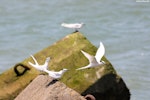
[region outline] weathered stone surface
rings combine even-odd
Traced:
[[[60,81],[62,82],[72,89],[73,89],[79,93],[84,93],[85,96],[87,94],[85,93],[92,94],[94,93],[87,90],[92,90],[88,88],[92,86],[94,87],[96,82],[106,75],[113,74],[117,76],[118,76],[116,72],[110,62],[104,57],[102,58],[106,63],[104,66],[88,69],[77,71],[74,69],[87,65],[88,61],[85,57],[79,50],[83,50],[91,54],[95,55],[97,48],[90,43],[81,33],[77,32],[77,33],[70,34],[68,35],[64,38],[50,46],[42,50],[34,55],[40,64],[43,64],[46,58],[47,57],[51,57],[51,59],[49,65],[49,69],[58,71],[64,68],[66,68],[70,70],[64,74]],[[28,64],[28,61],[33,62],[32,58],[27,58],[17,67],[13,67],[8,70],[0,75],[0,99],[7,99],[12,100],[36,77],[39,73],[39,72]],[[105,87],[106,83],[102,81],[101,86]],[[124,88],[128,89],[127,88],[124,82]],[[104,87],[104,93],[108,93],[106,92]],[[111,85],[110,88],[114,85]],[[28,68],[25,67],[26,65]],[[23,64],[24,67],[22,67]],[[107,53],[107,48],[106,51]],[[17,75],[16,73],[17,70]],[[100,85],[95,85],[98,86]]]
[[[40,75],[34,79],[15,99],[16,100],[85,100],[81,95],[72,89],[69,88],[64,84],[58,81],[52,81],[52,79],[47,75]]]

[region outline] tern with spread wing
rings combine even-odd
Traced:
[[[81,51],[84,55],[89,61],[89,64],[87,66],[76,69],[76,70],[80,70],[88,68],[90,68],[98,66],[105,64],[105,62],[101,60],[105,53],[105,49],[103,44],[104,43],[100,42],[100,45],[97,51],[95,56],[93,56],[89,54],[82,50]]]
[[[35,56],[31,55],[32,59],[33,59],[35,64],[34,64],[30,62],[28,62],[30,65],[40,71],[44,71],[45,72],[47,70],[49,61],[50,61],[50,57],[47,57],[44,64],[43,65],[39,65],[37,61],[34,57]]]

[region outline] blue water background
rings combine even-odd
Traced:
[[[98,47],[100,41],[102,41],[105,46],[106,50],[106,54],[105,55],[112,64],[117,71],[119,75],[121,75],[131,92],[131,100],[149,100],[150,96],[150,38],[150,2],[136,2],[136,0],[113,0],[109,1],[103,0],[43,0],[1,0],[0,3],[0,73],[12,67],[17,63],[22,61],[26,58],[28,58],[30,54],[34,54],[39,51],[48,46],[51,45],[60,39],[74,31],[74,30],[61,27],[60,24],[64,22],[68,23],[83,22],[86,24],[80,31],[82,33],[96,46]]]

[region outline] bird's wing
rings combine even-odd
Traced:
[[[50,60],[50,57],[47,57],[44,65],[45,65],[44,68],[47,69],[48,69],[48,64]]]
[[[51,77],[56,79],[61,77],[60,73],[47,70],[49,71],[46,72],[50,75],[48,76],[52,76]]]
[[[103,44],[104,43],[100,42],[100,45],[96,53],[95,57],[98,63],[99,62],[100,62],[105,53],[105,49]]]
[[[37,61],[32,54],[31,56],[35,63],[35,65],[39,65]]]
[[[31,66],[36,68],[36,65],[30,62],[28,62]]]
[[[55,76],[59,77],[57,76],[61,76],[63,75],[59,73],[55,73]]]
[[[81,70],[86,69],[91,67],[90,64],[89,65],[76,69],[77,70]]]
[[[81,51],[84,55],[89,61],[89,63],[93,63],[93,61],[95,57],[89,54],[82,50]]]
[[[82,24],[75,24],[75,28],[81,28],[82,26]]]
[[[80,28],[81,26],[81,25],[77,23],[73,24],[69,24],[63,23],[60,25],[67,28]]]

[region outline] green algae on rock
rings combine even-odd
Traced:
[[[89,53],[94,55],[97,49],[97,48],[88,41],[81,33],[77,32],[77,33],[70,34],[65,37],[52,45],[42,50],[34,55],[34,56],[40,64],[43,64],[47,56],[51,58],[49,65],[49,69],[51,70],[55,70],[56,71],[65,68],[69,69],[69,71],[64,74],[60,81],[64,83],[69,87],[75,90],[79,93],[80,93],[84,92],[87,88],[97,81],[98,79],[107,74],[112,73],[116,74],[116,72],[109,61],[104,57],[102,58],[106,63],[107,64],[103,66],[90,69],[86,69],[81,71],[76,71],[75,69],[83,66],[88,64],[88,61],[80,51],[81,50],[83,50]],[[28,61],[32,62],[32,58],[27,58],[22,62],[20,63],[27,66],[31,69],[26,71],[23,75],[19,76],[18,77],[14,71],[14,67],[11,68],[0,75],[0,99],[12,99],[18,95],[18,93],[26,87],[26,86],[40,73],[28,64]]]

